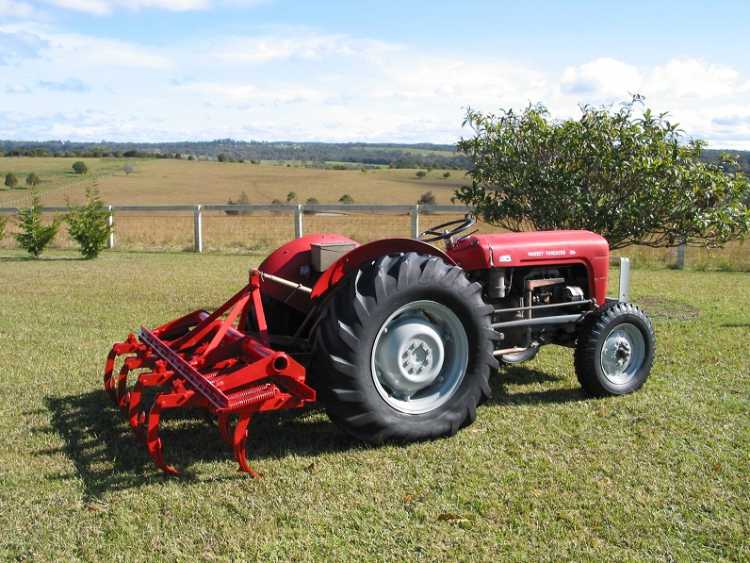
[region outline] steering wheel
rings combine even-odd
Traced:
[[[464,218],[447,222],[430,228],[419,234],[418,239],[424,242],[434,242],[449,239],[458,234],[468,229],[477,223],[476,218],[473,214],[466,214]]]

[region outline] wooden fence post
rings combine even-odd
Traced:
[[[202,205],[196,205],[194,211],[194,251],[197,253],[203,253],[203,244],[202,221]]]
[[[411,238],[417,239],[420,233],[419,228],[419,204],[413,206],[410,212],[411,226]]]
[[[295,238],[301,238],[303,235],[303,208],[302,204],[297,204],[296,208],[294,212],[294,218]]]
[[[110,249],[114,248],[115,244],[114,224],[113,215],[113,208],[112,204],[107,206],[109,213],[107,219],[107,223],[109,228],[109,232],[107,242],[107,248]]]

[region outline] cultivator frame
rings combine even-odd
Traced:
[[[201,409],[215,417],[221,437],[232,449],[240,470],[254,476],[258,475],[248,463],[245,446],[249,424],[256,413],[301,407],[316,400],[315,391],[305,383],[305,368],[287,353],[270,348],[266,319],[261,297],[261,287],[264,275],[260,270],[251,270],[248,284],[212,313],[200,309],[153,329],[141,327],[138,335],[131,333],[126,340],[113,346],[106,360],[103,387],[126,418],[137,437],[145,442],[148,453],[158,468],[168,474],[177,475],[179,471],[164,461],[164,449],[158,433],[162,411],[179,408]],[[164,389],[157,393],[147,412],[143,405],[143,393],[148,389]],[[136,370],[141,370],[133,388],[129,390],[128,377]],[[294,285],[298,289],[308,289],[270,275],[277,282]],[[118,357],[124,357],[119,372],[114,376]],[[232,431],[231,422],[235,417],[236,423]],[[256,326],[248,326],[252,317]]]

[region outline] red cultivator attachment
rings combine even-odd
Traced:
[[[256,476],[246,459],[245,444],[249,422],[255,413],[300,407],[315,400],[315,391],[305,384],[305,368],[287,354],[269,348],[265,316],[260,297],[260,273],[252,270],[249,284],[213,313],[200,310],[151,330],[142,327],[137,337],[132,334],[123,342],[114,345],[107,358],[103,383],[107,392],[129,422],[136,435],[145,440],[149,454],[160,469],[169,474],[178,474],[177,470],[163,460],[163,448],[158,432],[161,412],[168,409],[185,408],[203,409],[216,417],[221,436],[232,448],[241,470]],[[143,392],[148,388],[160,388],[147,413],[142,403]],[[135,370],[141,371],[132,390],[128,385],[128,375]],[[113,378],[117,356],[126,356],[118,375]],[[255,327],[247,326],[251,318],[255,319]],[[230,428],[231,419],[236,419],[234,430]]]

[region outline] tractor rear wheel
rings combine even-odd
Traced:
[[[316,335],[311,380],[331,419],[348,432],[363,440],[376,443],[387,441],[414,441],[452,435],[475,419],[477,405],[489,396],[488,374],[497,364],[492,355],[491,307],[482,301],[480,284],[469,281],[461,268],[447,264],[437,257],[409,253],[382,257],[361,267],[340,283],[325,308]]]
[[[575,353],[575,370],[580,383],[587,393],[594,396],[621,395],[636,391],[644,384],[650,373],[654,361],[655,347],[655,334],[649,318],[635,305],[619,302],[589,315],[580,328]]]

